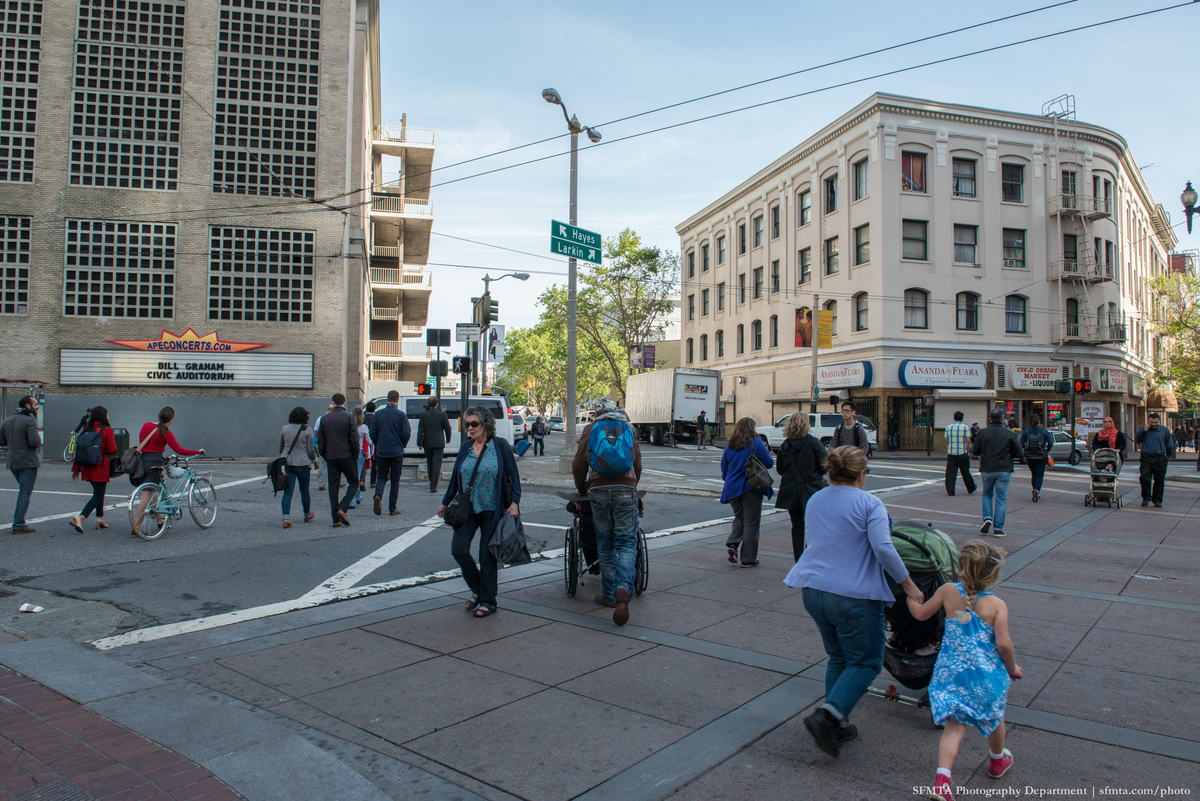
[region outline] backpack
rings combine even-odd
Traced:
[[[851,432],[851,444],[855,447],[868,447],[867,436],[865,430],[861,424],[856,422]],[[845,430],[844,423],[838,426],[836,437],[839,446],[847,443],[842,443]],[[859,435],[861,431],[862,439],[862,445],[859,444]]]
[[[614,478],[624,476],[633,470],[633,450],[634,444],[632,427],[626,422],[616,419],[602,419],[594,422],[588,441],[590,468],[603,477]]]
[[[90,427],[76,438],[76,452],[74,460],[74,464],[81,466],[96,466],[100,464],[103,458],[103,440],[102,431]]]
[[[752,454],[748,458],[744,468],[746,479],[751,489],[760,492],[764,493],[773,486],[773,478],[763,462]]]
[[[286,471],[287,461],[300,436],[308,425],[302,424],[285,456],[281,456],[269,463],[267,470],[267,474],[272,486],[274,495],[286,490],[289,482],[289,477]]]
[[[1026,460],[1044,460],[1047,455],[1044,438],[1044,431],[1039,428],[1036,432],[1028,436],[1024,451]]]

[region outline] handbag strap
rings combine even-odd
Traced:
[[[149,440],[154,434],[157,429],[156,427],[151,429],[151,431],[141,442],[137,447],[136,450],[140,452],[142,448],[146,445]]]
[[[484,449],[476,458],[476,462],[467,486],[465,491],[471,491],[473,488],[474,482],[484,455],[486,452],[486,443]]]
[[[306,424],[301,424],[301,426],[294,438],[290,448],[288,450],[285,458],[289,457],[297,442],[300,435],[306,427]]]

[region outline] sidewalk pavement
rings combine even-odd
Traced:
[[[500,613],[480,620],[464,614],[465,587],[456,579],[101,652],[53,638],[0,645],[0,663],[75,702],[78,722],[53,716],[63,701],[34,699],[29,682],[5,673],[0,695],[65,732],[64,749],[80,740],[126,768],[144,737],[213,775],[248,801],[315,799],[489,799],[755,799],[912,797],[933,781],[939,733],[927,710],[869,694],[853,712],[861,734],[833,761],[816,748],[801,721],[822,699],[825,650],[797,592],[780,583],[792,562],[786,515],[765,515],[759,567],[748,571],[725,561],[723,521],[650,540],[649,590],[630,604],[630,624],[618,628],[592,599],[600,584],[591,576],[568,598],[558,557],[501,571]],[[985,792],[1102,795],[1107,790],[1200,791],[1200,678],[1200,492],[1188,485],[1169,487],[1164,508],[1090,509],[1080,504],[1084,483],[1075,475],[1051,474],[1036,506],[1015,486],[1010,496],[1005,580],[996,593],[1008,603],[1016,652],[1026,676],[1011,688],[1006,716],[1015,766],[1002,780],[987,778],[986,741],[969,731],[953,771],[959,797]],[[893,516],[930,520],[960,545],[978,535],[979,498],[931,488],[888,499]],[[0,706],[0,745],[9,751],[0,778],[11,799],[29,785],[8,785],[12,765],[36,765],[22,774],[41,787],[55,775],[79,784],[78,775],[28,749],[17,712]],[[87,723],[102,735],[118,725],[130,734],[129,752],[99,748]],[[910,693],[884,672],[874,687]]]

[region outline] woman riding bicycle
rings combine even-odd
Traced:
[[[167,406],[160,410],[157,423],[147,422],[141,428],[139,442],[146,441],[140,449],[144,475],[139,479],[130,474],[130,481],[135,487],[146,481],[156,481],[161,484],[166,461],[165,450],[168,446],[176,453],[183,456],[205,455],[205,449],[193,450],[184,448],[178,443],[169,427],[175,416],[174,408]],[[138,520],[140,525],[141,513],[149,499],[148,494],[144,493],[138,504]],[[139,536],[135,530],[133,536]]]

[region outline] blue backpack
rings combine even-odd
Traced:
[[[633,452],[634,444],[632,427],[624,421],[615,419],[604,419],[594,422],[588,441],[591,469],[601,476],[613,478],[624,476],[633,470]]]
[[[96,466],[100,464],[104,455],[102,450],[103,442],[102,432],[94,429],[90,428],[79,435],[76,440],[76,453],[74,459],[74,464],[82,466]]]

